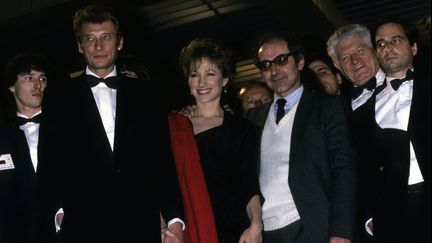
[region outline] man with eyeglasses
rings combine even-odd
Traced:
[[[38,218],[37,179],[40,163],[38,148],[44,141],[41,137],[45,127],[41,127],[42,115],[42,102],[48,82],[48,77],[52,76],[52,65],[44,56],[33,53],[20,53],[12,58],[6,66],[4,79],[1,86],[1,95],[4,110],[1,111],[0,154],[0,242],[7,243],[25,242],[30,243],[38,242]]]
[[[160,215],[165,219],[168,225],[162,236],[166,242],[182,243],[183,239],[183,210],[180,191],[170,144],[167,114],[161,106],[163,103],[157,92],[146,92],[155,89],[153,82],[146,82],[121,75],[115,64],[118,53],[123,47],[124,40],[118,20],[107,6],[91,5],[77,11],[73,17],[78,51],[82,54],[87,64],[85,72],[79,77],[59,83],[47,90],[44,108],[48,130],[47,138],[49,145],[40,149],[42,161],[40,171],[43,223],[42,242],[47,243],[54,242],[54,226],[51,219],[55,216],[54,205],[63,205],[64,217],[58,236],[60,242],[75,243],[102,243],[161,242],[161,228]],[[151,103],[146,119],[142,119],[142,104]]]
[[[265,201],[262,208],[264,229],[263,238],[265,242],[319,242],[344,243],[354,240],[355,216],[355,196],[356,178],[355,153],[351,145],[351,138],[348,130],[347,109],[345,102],[342,97],[319,94],[314,94],[304,89],[300,80],[305,61],[303,48],[300,42],[294,37],[277,34],[266,34],[259,40],[257,51],[257,66],[260,70],[263,78],[274,94],[274,102],[249,110],[246,117],[263,128],[261,136],[259,177],[261,190]]]

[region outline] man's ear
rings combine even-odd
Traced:
[[[77,41],[77,45],[78,47],[79,53],[83,54],[83,52],[84,52],[80,42]]]
[[[335,61],[333,61],[333,64],[340,72],[341,70],[339,63]]]
[[[417,54],[418,49],[417,48],[417,43],[414,43],[411,47],[412,52],[413,56],[416,56]]]
[[[15,93],[15,85],[13,85],[9,87],[9,91],[13,93]]]
[[[340,86],[342,83],[342,78],[340,73],[336,73],[337,84],[338,83]]]
[[[122,37],[121,37],[118,42],[117,46],[117,50],[120,51],[123,47],[124,42],[124,38]]]
[[[304,56],[300,56],[300,59],[297,65],[298,70],[303,70],[303,69],[305,65],[305,60]]]

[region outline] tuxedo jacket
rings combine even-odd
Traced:
[[[328,242],[329,236],[338,236],[353,240],[355,227],[356,174],[355,153],[353,149],[347,118],[347,106],[342,97],[322,94],[314,94],[308,91],[304,90],[298,105],[293,124],[291,140],[288,181],[296,207],[303,223],[305,234],[309,236],[308,242]],[[271,103],[249,110],[246,117],[262,127],[266,121],[269,112],[274,112],[270,109]]]
[[[44,107],[46,132],[39,139],[48,141],[46,146],[40,147],[41,165],[38,172],[40,184],[43,218],[43,242],[53,241],[53,220],[56,210],[61,206],[64,210],[64,217],[59,237],[61,242],[160,242],[160,212],[167,221],[176,218],[183,218],[181,197],[170,145],[167,115],[161,105],[159,90],[154,87],[151,82],[119,76],[117,88],[114,147],[112,151],[90,87],[85,79],[85,74],[80,77],[51,85],[45,90]]]
[[[38,213],[37,206],[38,204],[36,191],[36,174],[32,163],[28,146],[24,132],[17,126],[8,126],[0,129],[0,155],[10,154],[14,168],[5,170],[0,170],[0,242],[5,243],[33,243],[37,242],[37,233]]]
[[[374,94],[359,110],[353,113],[353,124],[360,155],[362,164],[360,174],[363,179],[360,188],[361,201],[360,199],[361,219],[363,223],[370,218],[374,218],[374,227],[379,235],[386,234],[389,241],[388,236],[395,236],[395,240],[398,241],[398,233],[404,232],[403,227],[404,219],[400,217],[407,204],[407,190],[410,165],[410,151],[409,142],[412,142],[417,160],[425,183],[426,205],[430,205],[430,128],[431,124],[430,115],[430,78],[421,71],[415,69],[412,100],[407,131],[395,129],[381,129],[375,121],[375,106],[376,96],[380,91],[379,87]],[[428,206],[428,214],[431,214]],[[416,222],[405,222],[411,224]],[[386,87],[386,82],[382,88]]]

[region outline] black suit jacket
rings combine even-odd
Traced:
[[[91,90],[83,75],[77,78],[53,85],[47,88],[44,100],[44,111],[46,118],[46,132],[40,139],[49,141],[49,146],[40,147],[41,166],[38,172],[40,178],[42,202],[42,209],[45,217],[43,231],[44,243],[53,239],[53,219],[56,209],[60,206],[64,208],[65,214],[59,238],[65,242],[160,242],[160,210],[167,221],[174,218],[183,218],[180,192],[170,146],[167,115],[160,105],[159,90],[153,87],[151,82],[119,76],[117,94],[114,152],[110,146]]]
[[[353,149],[347,119],[347,107],[343,98],[336,96],[331,96],[323,94],[314,94],[304,90],[295,115],[291,138],[288,182],[297,208],[303,223],[305,232],[309,237],[309,242],[328,242],[329,236],[336,236],[353,239],[355,234],[356,169],[355,160],[355,153]],[[256,108],[249,111],[246,117],[262,127],[266,120],[271,104],[267,104]]]
[[[362,119],[354,118],[353,122],[358,130],[357,135],[359,148],[363,150],[358,153],[363,156],[361,174],[364,179],[361,186],[361,220],[364,224],[367,219],[374,218],[375,238],[384,238],[381,242],[391,241],[395,242],[400,241],[405,228],[404,224],[415,224],[415,222],[406,222],[401,216],[407,204],[407,190],[410,165],[410,153],[409,142],[412,142],[418,163],[425,183],[426,205],[430,205],[430,128],[431,124],[430,115],[430,77],[420,70],[416,69],[413,86],[413,94],[407,131],[395,129],[381,129],[375,121],[375,107],[376,95],[380,91],[379,87],[372,97],[361,107]],[[429,230],[430,220],[425,227]],[[430,214],[429,208],[427,214]]]
[[[33,243],[37,242],[37,229],[38,215],[37,206],[38,204],[36,190],[36,174],[31,160],[28,146],[24,132],[16,126],[8,126],[0,129],[0,154],[10,154],[14,164],[14,169],[0,171],[0,242],[5,243]]]

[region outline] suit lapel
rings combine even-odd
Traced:
[[[109,141],[104,128],[101,116],[100,116],[94,96],[86,80],[84,73],[77,81],[79,86],[76,91],[81,95],[78,96],[81,103],[81,106],[75,106],[79,109],[77,114],[82,114],[82,118],[81,116],[80,119],[86,119],[81,123],[89,123],[93,125],[89,125],[96,128],[91,132],[97,133],[93,137],[97,138],[101,138],[101,143],[99,143],[103,150],[112,155],[112,151],[110,146]]]
[[[306,90],[304,90],[299,102],[296,112],[292,129],[291,139],[290,158],[290,169],[294,164],[295,158],[300,146],[303,144],[303,135],[307,125],[307,121],[311,107],[311,94]]]

